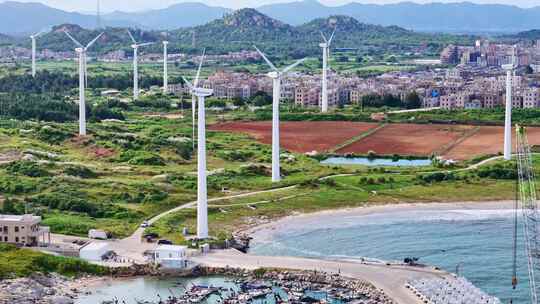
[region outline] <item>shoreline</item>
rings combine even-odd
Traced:
[[[242,228],[234,232],[235,235],[243,235],[251,238],[250,245],[271,242],[274,238],[275,234],[291,228],[310,227],[318,223],[328,223],[330,219],[341,218],[352,218],[373,215],[378,215],[414,211],[500,211],[504,210],[509,211],[513,211],[515,201],[501,200],[503,201],[459,202],[403,203],[374,204],[367,206],[320,211],[311,213],[298,213],[275,219],[270,219],[268,222]],[[346,225],[342,223],[333,226],[333,228],[342,227]],[[328,226],[323,227],[328,228]]]

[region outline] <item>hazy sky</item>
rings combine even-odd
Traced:
[[[101,0],[102,11],[107,12],[115,10],[130,11],[136,11],[152,9],[163,8],[175,3],[184,2],[203,2],[210,5],[221,6],[233,8],[250,7],[256,7],[264,4],[284,2],[290,2],[293,0]],[[96,3],[97,0],[14,0],[12,1],[31,2],[40,2],[58,8],[71,11],[82,11],[86,12],[95,11]],[[493,3],[517,5],[523,7],[527,7],[540,6],[540,0],[468,0],[477,3]],[[400,0],[321,0],[321,2],[327,5],[341,5],[349,2],[372,3],[383,4],[401,2]],[[438,2],[460,2],[463,0],[412,0],[415,2],[421,3]],[[5,0],[0,0],[1,3]]]

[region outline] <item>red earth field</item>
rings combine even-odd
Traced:
[[[360,135],[379,125],[375,123],[349,122],[328,122],[282,122],[280,125],[280,143],[283,148],[287,150],[302,153],[314,151],[322,152],[327,151],[344,142],[352,138]],[[254,137],[261,142],[267,144],[271,144],[272,140],[271,129],[271,122],[263,121],[265,122],[233,122],[214,125],[209,127],[209,130],[218,131],[225,131],[246,133]]]
[[[427,156],[433,153],[438,153],[446,147],[456,141],[473,128],[472,126],[440,125],[393,124],[389,124],[371,135],[363,139],[345,147],[336,152],[345,154],[350,153],[367,154],[370,150],[378,154],[385,155],[399,154],[404,155]]]
[[[503,151],[503,127],[495,126],[439,125],[419,124],[389,124],[364,137],[341,148],[336,152],[344,154],[349,153],[366,154],[370,151],[387,155],[397,154],[404,155],[429,156],[433,153],[440,154],[449,159],[464,160],[487,154],[496,154]],[[281,130],[281,144],[283,148],[292,151],[302,153],[314,151],[323,152],[332,150],[348,141],[378,127],[378,123],[342,122],[283,122],[280,124]],[[218,131],[239,132],[249,134],[264,144],[271,144],[271,122],[231,122],[210,126],[209,130]],[[540,128],[528,128],[528,140],[531,145],[540,145]],[[513,144],[515,148],[515,135]]]
[[[504,128],[496,126],[486,126],[480,128],[478,132],[462,141],[459,145],[457,145],[448,151],[444,156],[449,159],[464,160],[487,154],[496,154],[503,151],[504,139]],[[527,137],[530,145],[540,145],[540,128],[530,127],[532,128],[527,128]],[[515,142],[516,138],[515,133],[515,129],[512,130],[513,139],[512,146],[515,152]]]

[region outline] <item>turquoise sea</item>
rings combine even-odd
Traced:
[[[447,209],[419,208],[350,216],[344,213],[329,214],[296,224],[292,218],[286,225],[275,224],[276,229],[270,232],[260,241],[255,238],[251,252],[255,254],[268,255],[288,255],[334,259],[365,257],[384,260],[401,261],[406,257],[418,257],[422,263],[438,266],[446,270],[459,273],[488,293],[498,297],[505,303],[509,303],[512,297],[514,303],[530,303],[528,291],[525,252],[520,225],[518,244],[518,266],[520,283],[515,291],[511,288],[512,268],[513,221],[514,211],[507,209],[482,210],[476,209]]]

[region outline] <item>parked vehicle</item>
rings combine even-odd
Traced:
[[[106,231],[94,229],[90,229],[88,232],[88,238],[93,239],[97,239],[104,240],[108,239],[108,235]]]

